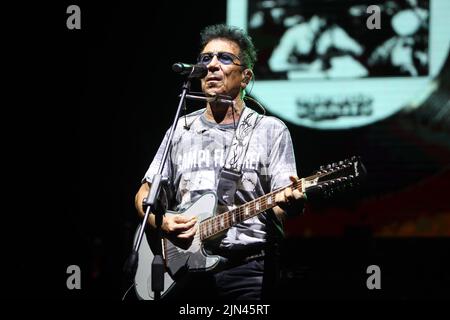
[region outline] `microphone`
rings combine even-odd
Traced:
[[[188,75],[188,78],[203,78],[207,75],[208,71],[207,67],[205,65],[201,64],[195,64],[195,65],[183,63],[179,62],[172,65],[172,70],[177,73],[179,73],[182,75]]]

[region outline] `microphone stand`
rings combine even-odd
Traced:
[[[139,233],[131,254],[127,262],[126,269],[126,273],[135,275],[138,261],[138,251],[140,247],[150,212],[154,214],[156,227],[155,233],[156,237],[155,246],[152,250],[154,254],[154,258],[152,262],[152,288],[155,300],[161,299],[161,293],[164,289],[164,262],[162,256],[162,232],[161,228],[165,209],[160,198],[162,185],[167,184],[167,180],[162,178],[162,172],[168,156],[169,150],[171,146],[173,137],[183,105],[184,105],[187,93],[191,85],[191,78],[188,78],[183,85],[180,99],[174,120],[170,130],[168,139],[165,148],[162,159],[157,172],[153,177],[149,194],[143,201],[143,207],[146,208],[144,217],[140,228]]]

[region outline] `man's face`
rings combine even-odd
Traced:
[[[219,60],[217,55],[214,55],[207,65],[208,73],[206,77],[201,80],[201,86],[204,93],[208,95],[213,95],[217,94],[228,95],[234,99],[239,93],[243,79],[243,67],[232,63],[228,64],[225,64]],[[240,48],[235,42],[224,39],[213,39],[205,46],[201,53],[208,53],[227,52],[232,54],[237,57],[240,55]],[[242,64],[242,61],[236,59],[234,62],[238,64]]]

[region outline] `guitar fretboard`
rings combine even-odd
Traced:
[[[259,214],[276,206],[275,195],[280,192],[289,187],[297,189],[301,191],[302,189],[302,180],[299,180],[287,186],[271,192],[261,197],[248,202],[241,206],[221,214],[220,214],[202,222],[199,227],[200,235],[200,239],[203,240],[207,239],[219,234],[235,225]]]

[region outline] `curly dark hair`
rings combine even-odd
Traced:
[[[240,50],[240,54],[239,58],[243,61],[246,67],[252,69],[257,59],[256,50],[252,41],[251,37],[242,29],[234,26],[230,26],[223,24],[214,25],[208,26],[201,32],[201,51],[212,40],[221,38],[229,40],[235,42],[239,46]]]

